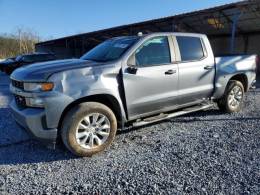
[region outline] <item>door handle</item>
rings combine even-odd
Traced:
[[[210,70],[214,68],[214,66],[205,66],[204,69],[206,70]]]
[[[178,71],[174,70],[169,70],[165,72],[165,75],[171,75],[176,73]]]

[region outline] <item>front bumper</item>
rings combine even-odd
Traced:
[[[11,111],[13,116],[17,123],[23,127],[38,140],[42,141],[44,143],[49,144],[54,144],[56,143],[57,135],[57,129],[48,129],[46,126],[46,116],[45,111],[44,109],[32,108],[19,109],[16,104],[14,100],[13,100],[10,105]]]

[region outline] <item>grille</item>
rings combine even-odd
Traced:
[[[15,100],[16,104],[20,107],[24,107],[22,108],[26,107],[26,101],[24,97],[16,95],[14,95]]]
[[[12,80],[12,85],[17,88],[21,89],[25,89],[24,88],[23,82],[18,81],[14,80]]]

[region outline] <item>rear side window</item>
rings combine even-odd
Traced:
[[[203,45],[202,47],[201,39],[196,37],[189,37],[181,36],[177,36],[177,41],[178,43],[181,56],[181,60],[184,61],[193,61],[202,59],[204,56]]]
[[[171,61],[170,51],[169,48],[168,37],[155,37],[157,38],[153,38],[145,42],[142,46],[138,48],[135,54],[136,64],[139,66],[149,66],[165,64],[169,64]]]
[[[33,55],[32,57],[33,61],[37,62],[38,61],[44,61],[53,60],[54,58],[54,56],[53,55],[45,54],[42,54],[38,55]]]
[[[49,54],[45,56],[46,58],[46,60],[55,60],[55,56],[50,54]]]
[[[25,55],[23,58],[24,61],[29,62],[33,62],[31,63],[41,61],[46,58],[45,56],[47,55]]]

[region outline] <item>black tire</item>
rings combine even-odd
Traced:
[[[218,106],[220,110],[224,112],[231,113],[239,112],[242,108],[244,97],[245,91],[244,93],[244,88],[243,84],[239,81],[232,80],[228,82],[226,89],[222,98],[217,101]],[[232,90],[236,87],[238,87],[240,88],[242,93],[242,97],[241,100],[237,106],[231,106],[231,104],[229,102],[229,98],[231,94]]]
[[[104,150],[109,146],[110,146],[114,139],[117,131],[117,120],[112,110],[106,106],[100,103],[94,102],[85,102],[87,103],[82,103],[76,106],[69,111],[66,115],[63,121],[61,130],[61,134],[62,140],[65,146],[73,153],[78,156],[84,157],[87,156],[89,157],[95,154]],[[92,113],[99,113],[104,116],[109,120],[110,124],[110,131],[108,137],[107,137],[105,142],[101,145],[96,146],[95,148],[89,149],[83,147],[77,142],[76,133],[78,130],[78,126],[81,122],[84,117],[91,114]]]

